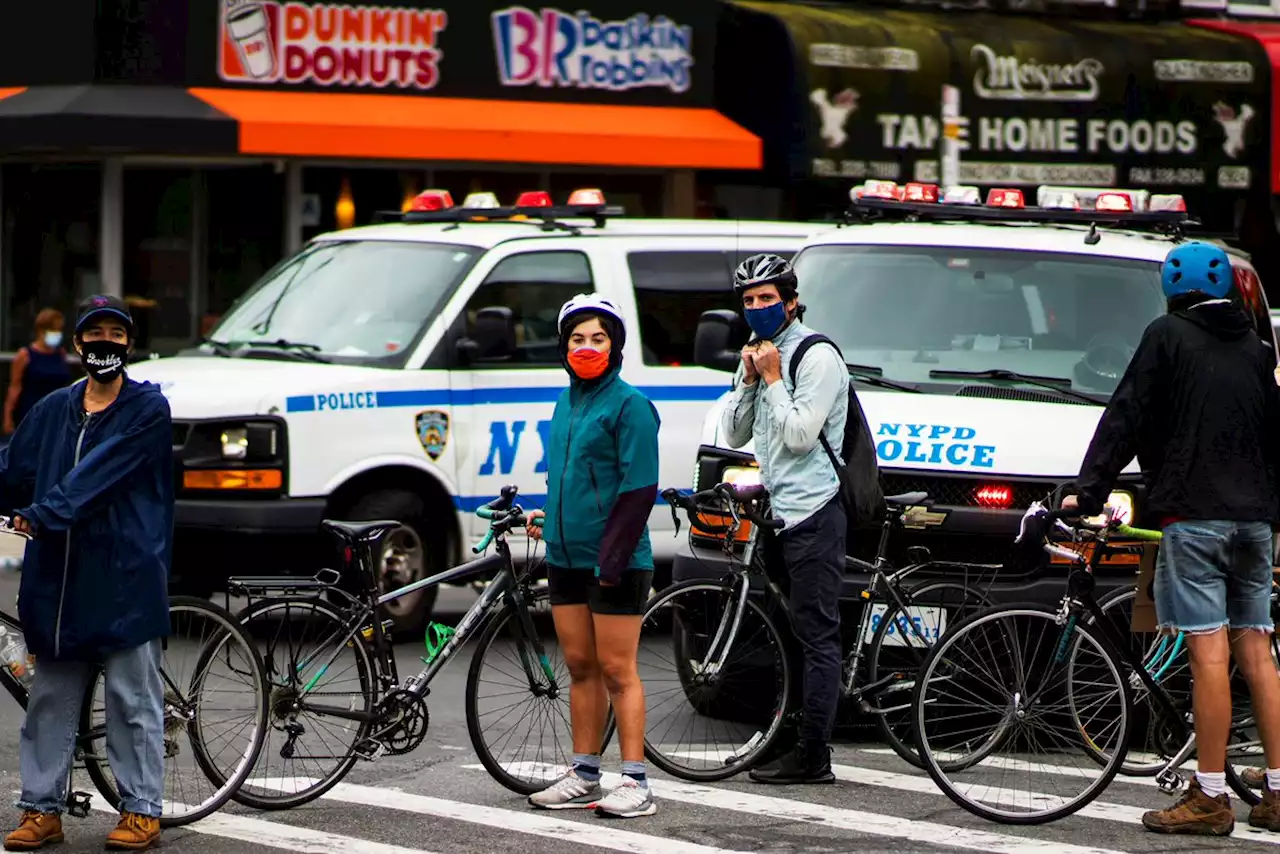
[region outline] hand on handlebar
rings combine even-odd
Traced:
[[[544,523],[545,514],[544,510],[539,509],[529,511],[526,515],[526,532],[529,538],[533,540],[538,541],[542,539],[542,527]]]

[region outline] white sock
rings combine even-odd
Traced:
[[[1269,769],[1266,770],[1267,788],[1273,791],[1280,791],[1280,769]]]
[[[1196,771],[1196,778],[1199,783],[1202,790],[1206,796],[1213,798],[1226,793],[1226,783],[1225,772],[1210,772]]]

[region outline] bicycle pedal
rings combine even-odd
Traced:
[[[1175,771],[1167,770],[1157,775],[1156,779],[1158,786],[1163,793],[1170,795],[1176,794],[1184,788],[1186,784],[1186,778],[1180,773]]]
[[[383,756],[386,751],[386,745],[379,741],[370,741],[359,744],[353,748],[353,753],[360,759],[367,761],[375,761]]]
[[[85,818],[90,814],[91,797],[88,793],[76,791],[70,794],[67,799],[66,809],[69,815],[78,818]]]

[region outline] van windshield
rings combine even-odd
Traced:
[[[921,391],[954,394],[958,386],[990,386],[984,378],[945,376],[946,372],[1008,371],[1063,380],[1060,387],[1104,399],[1114,390],[1148,323],[1165,312],[1159,263],[1063,253],[914,246],[826,246],[808,248],[797,256],[796,267],[807,324],[833,338],[849,363],[880,369],[882,379],[917,385]]]
[[[207,338],[216,349],[249,347],[259,355],[295,358],[303,354],[315,360],[380,367],[400,367],[429,322],[472,266],[482,250],[472,247],[432,243],[360,240],[315,242],[271,271],[233,305]]]

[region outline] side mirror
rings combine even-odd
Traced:
[[[517,352],[514,316],[511,308],[499,306],[481,308],[477,313],[472,336],[460,338],[456,345],[459,356],[465,364],[480,362],[500,362],[513,360]]]
[[[728,310],[710,310],[702,313],[695,333],[694,360],[698,366],[733,373],[741,359],[740,352],[749,339],[749,329],[738,313]]]

